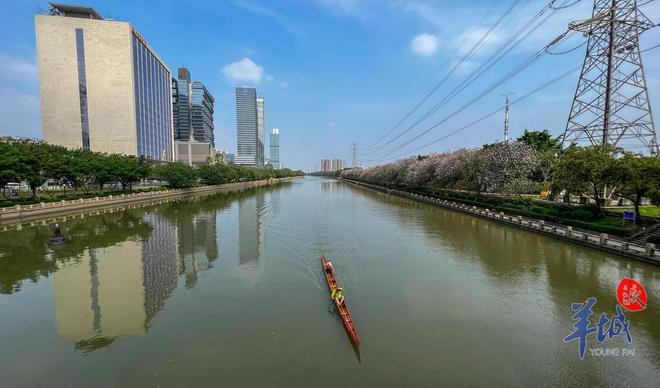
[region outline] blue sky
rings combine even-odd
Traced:
[[[105,17],[131,22],[174,72],[179,65],[188,67],[194,79],[204,82],[216,98],[216,146],[234,152],[236,139],[234,85],[253,85],[266,100],[266,126],[281,128],[281,161],[288,167],[314,169],[320,158],[341,158],[350,163],[352,142],[358,143],[359,160],[371,165],[380,153],[367,155],[364,149],[392,127],[456,62],[514,1],[348,0],[327,0],[125,1],[87,0],[77,3],[93,6]],[[0,135],[41,137],[33,15],[39,8],[46,9],[48,3],[22,0],[3,0],[3,11],[0,17]],[[572,7],[559,11],[477,81],[418,127],[391,145],[403,142],[446,116],[565,30],[568,22],[589,17],[593,2],[583,0]],[[520,96],[582,62],[584,53],[582,48],[566,55],[546,57],[472,106],[402,150],[403,154],[444,135],[501,106],[506,92]],[[518,136],[525,129],[548,129],[555,135],[563,131],[578,77],[576,73],[511,108],[511,136]],[[429,101],[429,106],[438,101],[544,5],[547,1],[523,0],[514,10],[515,16],[507,19],[469,60],[456,71]],[[421,152],[448,150],[493,141],[502,138],[502,115],[498,114],[455,136],[450,137]],[[660,48],[644,54],[643,58],[656,120],[660,120]],[[660,27],[643,34],[641,49],[660,43]],[[643,9],[654,22],[660,22],[660,4],[652,2]],[[583,42],[583,37],[575,36],[560,48],[569,49]],[[484,22],[479,24],[493,4],[497,4]],[[425,105],[418,113],[430,109]]]

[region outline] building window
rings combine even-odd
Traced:
[[[83,149],[90,149],[89,124],[87,95],[85,61],[84,38],[83,29],[78,28],[75,30],[76,34],[77,69],[78,67],[79,95],[80,104],[82,145]]]

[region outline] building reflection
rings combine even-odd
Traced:
[[[264,253],[266,241],[265,227],[266,227],[264,215],[268,209],[268,203],[263,192],[258,194],[241,199],[239,203],[239,265],[251,264],[255,266],[259,265],[259,261],[260,255]]]
[[[199,207],[180,212],[180,217],[171,218],[157,212],[143,214],[140,224],[149,225],[152,231],[146,236],[130,239],[105,247],[98,247],[86,249],[74,259],[57,261],[58,269],[52,274],[55,299],[55,322],[61,339],[75,342],[77,348],[88,352],[111,344],[117,337],[142,335],[146,333],[158,312],[164,308],[168,299],[177,287],[179,274],[183,276],[187,287],[192,287],[196,283],[199,272],[209,268],[218,255],[215,212],[202,212],[195,214]]]
[[[212,267],[212,263],[219,257],[219,251],[217,241],[216,211],[192,215],[189,219],[181,220],[178,230],[180,266],[179,269],[181,274],[184,275],[186,287],[191,288],[197,283],[199,272],[208,270]]]

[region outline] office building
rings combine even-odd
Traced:
[[[321,159],[321,171],[324,172],[329,172],[333,171],[331,169],[332,165],[331,164],[331,160],[327,159]]]
[[[248,87],[236,87],[236,111],[237,133],[237,153],[235,159],[236,164],[252,167],[258,167],[258,129],[257,102],[256,89]]]
[[[49,13],[35,15],[37,58],[40,80],[41,114],[44,141],[70,148],[82,148],[101,152],[143,155],[152,160],[170,161],[174,159],[174,152],[171,89],[171,73],[164,63],[130,23],[105,19],[92,8],[57,4],[51,4]]]
[[[280,157],[279,128],[273,128],[270,137],[270,152],[269,161],[272,167],[276,169],[280,169]]]
[[[190,73],[187,68],[178,68],[178,78],[172,78],[172,103],[176,159],[191,165],[206,163],[207,159],[212,156],[215,144],[214,139],[214,126],[213,122],[214,108],[214,98],[200,81],[192,81]]]
[[[265,102],[263,97],[257,97],[257,122],[258,144],[258,153],[257,164],[260,168],[264,166],[265,157],[264,152],[265,154]]]
[[[333,171],[343,170],[344,166],[344,161],[339,159],[333,159],[331,165],[332,172]]]

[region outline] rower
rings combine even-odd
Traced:
[[[53,233],[53,237],[57,238],[61,238],[62,237],[62,233],[61,228],[57,223],[53,226],[52,231]]]
[[[335,300],[339,303],[342,303],[344,298],[343,293],[343,288],[341,287],[337,287],[332,291],[331,295],[331,299]]]
[[[326,265],[326,271],[331,274],[335,273],[334,272],[334,268],[333,265],[329,260]]]

